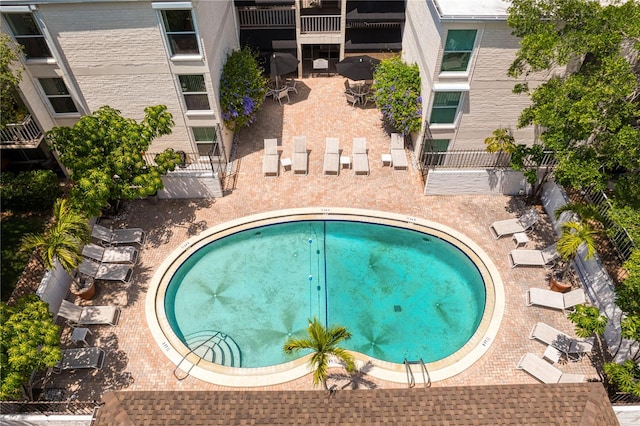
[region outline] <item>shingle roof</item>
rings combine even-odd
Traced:
[[[400,389],[340,390],[330,394],[325,391],[186,391],[179,392],[161,391],[120,391],[106,393],[103,398],[104,405],[97,410],[94,426],[180,425],[311,424],[353,425],[376,424],[502,425],[523,424],[602,426],[619,424],[601,383],[581,383],[577,384],[537,385],[507,385]]]

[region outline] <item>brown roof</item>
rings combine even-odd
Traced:
[[[105,393],[103,400],[104,405],[97,410],[94,426],[120,425],[221,425],[326,424],[337,425],[390,424],[489,425],[527,424],[601,426],[619,424],[601,383],[582,383],[578,384],[536,385],[510,385],[398,389],[340,390],[330,394],[325,391],[187,391],[180,392],[162,391],[121,391]]]

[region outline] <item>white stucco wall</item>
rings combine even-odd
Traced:
[[[425,186],[425,195],[497,195],[501,194],[510,195],[514,195],[518,194],[520,190],[527,191],[529,187],[522,173],[513,170],[497,169],[483,169],[481,170],[430,170],[427,176],[427,180]]]

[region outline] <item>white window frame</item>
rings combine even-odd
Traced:
[[[200,114],[209,115],[213,113],[211,107],[212,103],[208,93],[205,75],[197,73],[193,73],[191,74],[179,74],[176,76],[178,81],[177,82],[182,98],[183,104],[187,115],[196,115]],[[203,78],[203,83],[205,87],[203,92],[185,92],[182,87],[181,79],[179,79],[183,76],[199,76]],[[208,109],[189,109],[186,96],[190,95],[205,95],[207,100],[208,105]]]
[[[472,64],[476,47],[479,37],[480,30],[473,28],[451,28],[447,30],[447,31],[442,52],[439,75],[441,76],[454,76],[458,77],[468,75]],[[473,45],[471,50],[452,51],[448,51],[446,47],[447,42],[449,38],[449,33],[452,31],[476,31]],[[442,70],[442,67],[444,63],[444,59],[447,52],[458,53],[469,52],[469,59],[465,70],[458,70],[454,71]]]
[[[44,96],[47,100],[47,105],[52,114],[56,116],[71,116],[75,117],[80,115],[80,109],[77,102],[75,101],[67,84],[62,77],[42,77],[37,79],[39,88]],[[47,94],[42,84],[42,80],[58,80],[62,81],[65,87],[67,94],[63,94],[53,95]],[[57,112],[54,106],[51,101],[51,99],[57,99],[60,98],[69,98],[76,108],[76,112]]]
[[[55,63],[54,52],[33,10],[27,6],[25,7],[17,7],[5,6],[0,9],[8,31],[16,43],[22,46],[19,40],[29,38],[41,38],[44,42],[49,54],[49,56],[30,58],[27,55],[26,51],[23,50],[22,54],[26,62],[30,63],[34,63],[38,62],[43,63]],[[39,32],[39,36],[35,35],[16,35],[11,28],[9,17],[9,15],[15,15],[17,14],[29,14],[35,26]]]
[[[467,83],[434,83],[431,100],[430,101],[430,109],[428,116],[429,127],[435,129],[455,129],[458,125],[461,118],[461,107],[464,105],[465,99],[470,89],[470,85]],[[462,92],[456,110],[454,119],[452,123],[431,123],[431,117],[433,112],[435,97],[437,92]]]
[[[222,148],[219,141],[217,141],[217,130],[215,125],[208,126],[191,126],[191,131],[196,147],[196,151],[200,157],[204,156],[200,154],[199,145],[211,145],[210,155],[213,157],[220,157],[220,154],[217,155],[213,152],[215,147],[219,152]],[[209,141],[198,141],[195,130],[195,129],[199,128],[208,128],[212,129],[214,138]]]
[[[197,23],[191,2],[169,2],[167,3],[152,3],[152,8],[156,10],[159,23],[162,30],[165,47],[168,57],[173,61],[184,61],[203,60],[203,52]],[[189,11],[191,14],[191,18],[193,26],[193,33],[196,40],[196,44],[199,53],[195,54],[174,54],[171,45],[170,34],[174,34],[167,31],[163,17],[163,13],[166,11],[177,11]]]

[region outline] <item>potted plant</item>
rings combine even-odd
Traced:
[[[96,291],[94,279],[80,274],[76,274],[72,279],[70,290],[73,294],[85,300],[90,300],[94,296]]]
[[[556,244],[556,249],[563,262],[558,269],[553,271],[550,277],[550,286],[552,290],[565,292],[570,289],[571,285],[563,282],[571,266],[571,262],[575,257],[580,247],[584,244],[586,251],[585,259],[591,259],[595,253],[595,241],[594,236],[597,232],[586,222],[580,221],[565,222],[562,226],[562,233]]]

